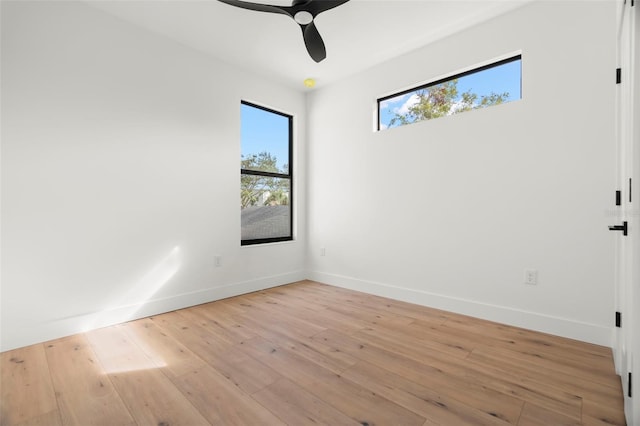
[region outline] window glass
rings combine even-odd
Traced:
[[[241,106],[242,167],[243,169],[260,170],[272,172],[288,173],[289,161],[289,123],[290,117],[273,112],[244,103]],[[269,154],[269,158],[260,157],[265,152]]]
[[[378,129],[382,130],[431,119],[496,105],[521,99],[521,55],[514,57],[449,77],[415,88],[382,98],[378,100]]]
[[[241,108],[241,186],[240,190],[241,212],[241,244],[245,245],[292,240],[292,178],[291,169],[292,127],[292,117],[285,114],[242,101]]]
[[[242,240],[252,240],[272,238],[285,238],[290,237],[291,210],[289,203],[290,190],[289,179],[242,175],[242,179],[251,179],[252,183],[243,185],[247,190],[246,194],[252,198],[254,203],[242,209]],[[258,188],[254,191],[247,189],[251,187]]]

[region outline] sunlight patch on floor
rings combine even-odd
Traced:
[[[161,368],[167,366],[166,362],[149,347],[141,347],[137,338],[128,334],[124,325],[95,329],[105,324],[124,323],[134,318],[139,311],[145,306],[162,287],[166,285],[177,272],[182,264],[182,260],[180,247],[176,246],[127,291],[108,307],[95,315],[92,321],[86,325],[86,334],[96,354],[100,360],[104,374],[119,374]]]

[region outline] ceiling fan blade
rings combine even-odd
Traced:
[[[307,4],[304,5],[304,10],[306,10],[314,16],[318,15],[318,14],[336,7],[342,5],[350,0],[309,0]]]
[[[279,7],[281,6],[263,4],[244,1],[238,0],[217,0],[226,4],[245,9],[264,12],[283,14],[287,15],[291,17],[293,16],[287,11],[288,7]]]
[[[315,62],[319,63],[326,58],[326,49],[323,41],[321,36],[318,31],[313,21],[306,25],[301,25],[302,30],[304,39],[305,45],[309,54]]]
[[[295,20],[301,27],[306,48],[313,60],[318,63],[326,58],[326,49],[322,38],[317,29],[313,20],[318,14],[341,5],[350,0],[293,0],[291,6],[281,6],[258,3],[240,0],[217,0],[223,3],[249,10],[281,14],[287,15]]]

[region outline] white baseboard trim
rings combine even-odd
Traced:
[[[129,321],[209,302],[308,279],[336,286],[475,317],[523,328],[610,347],[613,345],[614,329],[588,323],[500,306],[381,283],[315,271],[296,271],[289,273],[235,283],[231,283],[169,297],[154,299],[138,304],[123,306],[56,319],[46,322],[22,324],[3,324],[0,352],[18,348]]]
[[[614,329],[598,325],[527,311],[438,294],[382,283],[363,280],[345,276],[314,271],[310,271],[307,275],[312,280],[331,285],[434,308],[470,316],[509,325],[609,347],[613,346]]]
[[[197,305],[299,281],[306,279],[306,272],[302,270],[258,279],[221,285],[200,290],[168,297],[149,300],[141,303],[111,308],[100,311],[84,313],[45,322],[22,324],[3,324],[0,352],[18,348],[100,328]]]

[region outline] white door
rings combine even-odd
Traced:
[[[640,211],[640,176],[640,75],[640,54],[636,53],[640,45],[640,32],[637,27],[640,13],[640,6],[635,5],[638,0],[619,0],[618,4],[617,49],[620,72],[620,83],[616,85],[617,95],[617,131],[618,165],[617,188],[619,192],[610,228],[616,233],[616,308],[621,314],[621,326],[616,329],[616,340],[614,345],[616,369],[621,378],[625,402],[625,412],[628,425],[640,424],[640,410],[638,382],[640,371]]]

